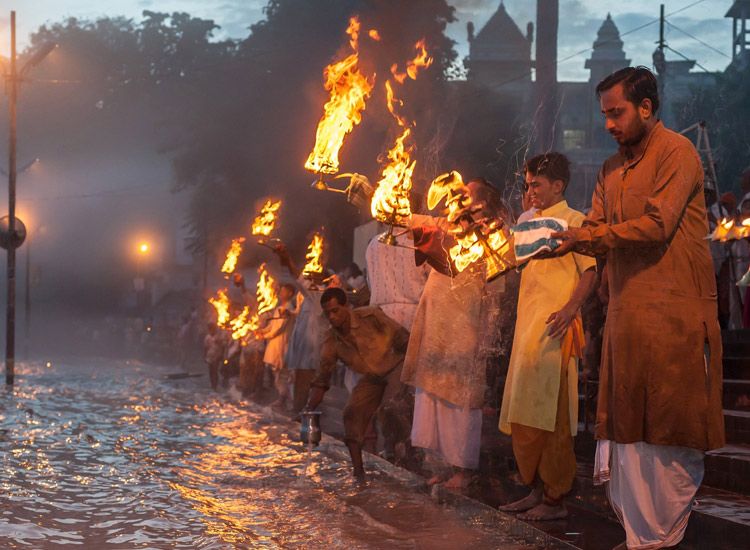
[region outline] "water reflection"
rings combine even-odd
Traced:
[[[134,363],[95,362],[72,365],[22,365],[16,388],[0,400],[0,491],[4,502],[0,518],[0,546],[4,548],[54,548],[64,544],[95,548],[343,548],[524,548],[504,536],[495,526],[476,518],[467,519],[432,502],[426,495],[378,473],[368,487],[360,490],[350,483],[348,464],[333,453],[315,452],[311,462],[286,423],[274,423],[246,405],[230,402],[202,387],[203,379],[166,380],[169,369]]]

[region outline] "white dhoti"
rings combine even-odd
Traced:
[[[608,498],[626,533],[627,549],[650,550],[676,545],[683,539],[694,499],[704,475],[704,455],[702,451],[685,447],[656,445],[640,442],[629,444],[619,444],[612,441],[600,440],[597,445],[594,475],[594,481],[598,484],[606,482]]]
[[[477,469],[479,464],[479,454],[481,437],[482,417],[481,409],[463,408],[436,397],[418,388],[415,397],[414,415],[411,434],[411,442],[413,446],[432,450],[437,452],[451,465],[467,469]]]

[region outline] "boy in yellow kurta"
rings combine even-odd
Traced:
[[[580,318],[580,308],[593,289],[596,282],[595,259],[586,256],[571,254],[560,258],[530,260],[522,271],[516,325],[509,370],[505,385],[500,417],[500,431],[511,435],[514,453],[522,481],[533,488],[531,494],[523,499],[500,508],[504,511],[523,512],[520,518],[530,520],[547,520],[563,518],[567,513],[561,499],[571,489],[576,470],[573,440],[577,426],[577,379],[576,356],[580,357],[583,344],[583,333]],[[570,177],[569,162],[564,155],[552,152],[529,159],[525,167],[525,179],[532,205],[537,211],[534,217],[550,217],[565,220],[570,227],[579,227],[585,218],[583,214],[568,207],[563,195]]]

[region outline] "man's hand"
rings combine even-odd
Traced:
[[[309,389],[309,396],[306,404],[303,410],[307,412],[315,410],[321,402],[326,392],[326,390],[320,387],[314,386]]]
[[[551,256],[556,257],[563,256],[573,251],[575,246],[578,241],[578,229],[570,229],[565,231],[552,233],[551,238],[560,240],[561,242],[559,246],[555,250],[550,253]]]
[[[290,258],[288,250],[286,246],[283,242],[279,242],[274,245],[272,250],[276,254],[283,265],[287,264]]]
[[[561,310],[550,315],[546,322],[549,327],[549,335],[553,338],[562,338],[573,321],[577,313],[577,309],[567,304]]]

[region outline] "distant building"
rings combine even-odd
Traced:
[[[619,31],[612,17],[608,14],[599,29],[585,67],[590,73],[588,81],[557,82],[557,98],[559,105],[555,131],[555,148],[567,154],[573,163],[572,185],[568,200],[578,208],[585,208],[589,203],[601,164],[614,151],[614,143],[604,129],[595,87],[608,74],[630,65],[631,59],[627,58]],[[531,77],[531,68],[536,66],[530,55],[534,28],[532,23],[528,23],[526,36],[509,16],[502,1],[498,9],[483,28],[474,36],[473,24],[468,25],[470,50],[465,62],[468,81],[488,88],[505,97],[522,100],[524,107],[519,116],[529,119],[535,116],[536,106],[529,100],[535,97],[535,81]],[[675,129],[680,107],[699,89],[715,86],[715,73],[691,72],[696,63],[692,60],[665,61],[657,75],[664,94],[659,114],[666,125]],[[750,58],[747,21],[750,16],[750,0],[736,0],[726,16],[734,18],[733,63],[743,63]],[[540,36],[538,40],[557,40],[556,36]],[[547,68],[538,67],[537,72]]]

